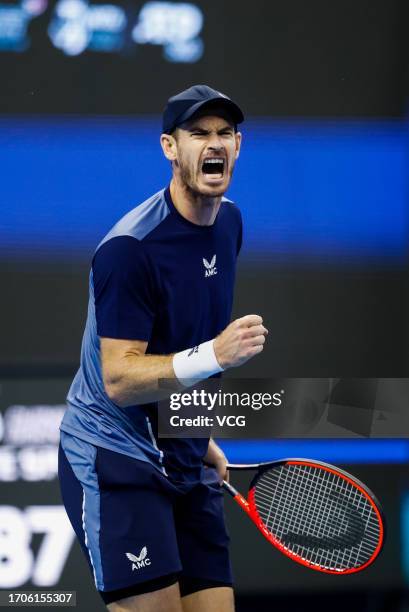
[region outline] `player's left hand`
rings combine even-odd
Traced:
[[[218,474],[219,479],[221,484],[223,480],[229,481],[229,474],[227,468],[227,459],[224,453],[220,447],[215,443],[213,439],[210,439],[208,449],[206,454],[203,459],[206,464],[215,468]]]

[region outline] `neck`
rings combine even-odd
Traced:
[[[179,180],[174,176],[171,181],[170,186],[170,192],[173,204],[177,210],[184,218],[197,225],[206,226],[211,226],[214,222],[220,207],[222,196],[207,196],[194,192],[186,185]]]

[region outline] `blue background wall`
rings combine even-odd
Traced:
[[[407,172],[409,159],[406,126],[403,121],[369,121],[311,122],[258,119],[243,124],[244,142],[229,196],[239,204],[244,218],[245,236],[243,255],[245,259],[328,264],[374,262],[400,265],[404,263],[409,243],[408,181]],[[87,260],[94,247],[119,217],[168,183],[171,172],[159,146],[160,118],[147,119],[102,117],[98,118],[4,118],[0,120],[1,215],[0,224],[0,257],[8,259],[55,258],[68,261]]]

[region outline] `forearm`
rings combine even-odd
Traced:
[[[119,359],[112,360],[106,359],[103,365],[105,389],[109,397],[118,405],[124,407],[140,403],[148,403],[164,399],[172,392],[181,389],[181,385],[175,376],[172,363],[173,355],[141,355],[128,352]],[[159,387],[159,381],[166,379],[166,386]]]
[[[212,462],[216,459],[221,455],[225,455],[221,449],[216,443],[212,437],[209,439],[209,443],[208,448],[206,454],[203,459],[205,463],[213,464]]]
[[[216,469],[221,480],[228,480],[227,464],[227,460],[225,455],[223,451],[215,442],[212,438],[210,438],[207,452],[203,459],[204,463],[212,466]]]
[[[167,397],[174,391],[178,391],[225,369],[240,365],[262,350],[267,331],[262,325],[262,319],[257,315],[248,315],[233,322],[216,338],[172,355],[156,355],[146,354],[148,342],[144,340],[125,340],[100,337],[102,370],[105,391],[112,401],[118,405],[124,407],[142,403],[151,403]]]
[[[118,405],[124,407],[140,403],[148,403],[167,398],[173,392],[188,387],[222,370],[216,359],[212,340],[205,342],[195,347],[167,356],[146,354],[147,342],[114,340],[106,338],[101,338],[101,351],[102,367],[105,390],[112,401]]]

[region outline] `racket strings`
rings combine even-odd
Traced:
[[[284,464],[263,473],[255,485],[254,500],[258,515],[272,536],[291,553],[312,564],[318,565],[326,569],[341,571],[363,565],[371,558],[379,542],[380,532],[378,517],[372,505],[365,495],[349,481],[341,476],[319,467],[304,465]]]
[[[289,533],[288,526],[287,527],[284,539],[286,544],[290,543],[288,542],[292,537],[292,543],[293,545],[298,543],[298,549],[302,546],[311,548],[319,546],[322,542],[322,540],[317,540],[315,536],[316,531],[313,527],[313,537],[300,536],[299,531],[295,534]],[[340,545],[345,546],[345,541],[336,542],[332,538],[331,544],[331,548],[335,548],[336,544]],[[270,516],[271,514],[271,508],[269,508]],[[287,522],[283,520],[284,524]],[[328,541],[326,544],[328,545]],[[271,530],[271,524],[270,527]]]
[[[317,499],[316,497],[313,501],[309,500],[309,504],[313,504],[310,509],[309,514],[315,517],[317,516]],[[289,499],[290,502],[294,502],[294,498],[295,496],[294,494],[299,491],[304,493],[304,497],[305,499],[305,486],[298,488],[298,491],[296,490],[291,490],[291,495]],[[284,519],[289,518],[284,515],[281,518],[282,521],[287,528],[286,530],[285,537],[288,540],[291,534],[288,533],[288,528],[289,526],[291,530],[291,526],[285,524],[289,522]],[[316,534],[320,535],[320,533],[316,530],[317,526],[317,522],[315,519],[315,525],[312,525],[310,521],[310,527],[312,526],[312,531],[314,537]],[[312,545],[317,544],[311,537],[310,540],[306,542],[306,544],[311,546]],[[281,499],[279,498],[278,498],[277,502],[283,504],[283,495],[280,495]],[[323,508],[324,511],[330,509],[329,507],[328,509],[328,497],[326,500],[326,504],[327,508]],[[293,523],[297,524],[297,518],[300,519],[300,517],[295,516],[294,518],[296,519]],[[270,507],[269,509],[270,517],[271,515],[272,507]],[[297,538],[293,533],[293,539],[297,540]],[[290,503],[291,508],[294,508],[294,504]],[[303,506],[302,504],[302,509],[306,508],[305,507],[305,503]],[[300,510],[299,508],[298,515],[300,514]],[[269,525],[270,529],[271,529],[272,525]],[[302,514],[301,512],[301,519],[302,517],[303,519]],[[287,476],[287,482],[288,480],[288,474]],[[304,491],[301,491],[301,489],[304,489]],[[325,527],[324,529],[324,534],[325,532]],[[299,530],[297,533],[299,534]],[[300,540],[299,536],[298,540]],[[283,491],[280,492],[283,493]],[[311,533],[311,528],[310,531]]]

